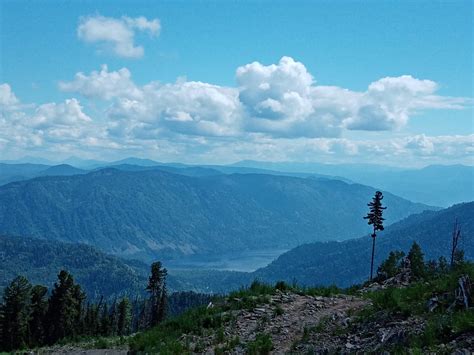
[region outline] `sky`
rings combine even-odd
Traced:
[[[0,4],[0,160],[18,159],[24,156],[42,157],[58,161],[74,156],[86,159],[114,160],[134,156],[168,162],[225,164],[241,160],[325,162],[330,163],[370,163],[403,166],[424,166],[430,164],[474,164],[473,78],[473,3],[469,1],[277,1],[45,1],[2,0]]]

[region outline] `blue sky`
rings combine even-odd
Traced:
[[[241,159],[321,161],[334,162],[384,162],[396,165],[420,165],[455,162],[472,163],[473,145],[473,58],[472,1],[320,1],[316,2],[274,1],[181,1],[151,2],[129,1],[5,1],[1,2],[1,34],[0,77],[4,95],[0,129],[0,159],[18,158],[23,155],[65,158],[70,155],[110,159],[133,155],[168,161],[225,163]],[[98,75],[105,64],[100,89],[92,72]],[[259,62],[251,68],[244,65]],[[83,72],[82,80],[75,75]]]

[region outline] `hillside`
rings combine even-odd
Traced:
[[[58,272],[63,269],[67,270],[73,274],[78,282],[82,285],[90,298],[103,296],[108,297],[126,294],[138,295],[142,293],[149,270],[146,264],[135,262],[126,263],[118,258],[107,255],[87,245],[65,243],[29,238],[0,235],[0,292],[16,275],[22,275],[26,277],[34,284],[41,284],[51,287],[56,280]],[[175,284],[171,279],[171,286],[174,288]]]
[[[472,330],[474,318],[472,294],[464,293],[465,297],[459,297],[461,290],[458,285],[474,275],[473,263],[463,263],[450,270],[437,269],[419,279],[414,276],[413,269],[407,268],[400,271],[397,277],[407,281],[393,284],[375,283],[369,288],[355,287],[343,290],[335,288],[301,288],[278,282],[275,286],[255,281],[247,288],[230,293],[227,297],[216,298],[211,307],[192,309],[179,317],[168,320],[149,330],[130,338],[129,345],[132,352],[146,353],[247,354],[289,354],[408,353],[470,353],[474,345]],[[437,300],[435,311],[428,305],[434,294],[443,296]],[[114,347],[113,339],[108,346]]]
[[[370,265],[371,242],[369,236],[342,242],[312,243],[297,247],[282,255],[268,266],[255,272],[253,276],[269,281],[286,280],[290,282],[296,279],[298,283],[309,285],[320,284],[324,285],[335,284],[342,287],[365,281],[367,277]],[[401,250],[407,252],[413,241],[419,243],[425,253],[426,258],[433,258],[438,259],[440,255],[448,256],[450,250],[451,236],[454,221],[457,217],[461,227],[462,235],[461,247],[465,250],[466,258],[474,260],[474,202],[455,205],[456,206],[436,212],[431,211],[409,217],[388,227],[377,238],[375,261],[377,265],[386,258],[390,250]]]
[[[123,171],[109,168],[82,175],[46,177],[11,183],[0,188],[0,233],[29,236],[89,244],[109,253],[146,260],[170,258],[185,254],[208,254],[254,248],[287,248],[314,241],[343,240],[366,233],[367,227],[362,217],[366,212],[366,204],[373,195],[374,188],[333,180],[253,174],[239,174],[193,177],[159,171]],[[388,224],[429,208],[386,193],[384,202],[390,206],[386,214]]]

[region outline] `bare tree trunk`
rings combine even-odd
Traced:
[[[370,281],[372,281],[373,277],[373,268],[374,262],[375,244],[375,240],[376,236],[375,229],[374,227],[374,233],[372,235],[373,240],[372,249],[371,264],[370,277]]]
[[[461,233],[461,232],[459,228],[457,219],[456,217],[453,229],[452,238],[451,258],[450,263],[451,269],[454,265],[455,261],[455,257]]]

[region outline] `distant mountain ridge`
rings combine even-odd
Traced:
[[[232,166],[269,169],[288,172],[299,172],[324,174],[334,176],[342,176],[355,182],[371,186],[391,192],[397,195],[414,201],[437,206],[447,207],[456,203],[474,201],[474,166],[460,165],[432,165],[419,169],[411,169],[370,164],[331,164],[287,162],[274,162],[240,161]]]
[[[256,173],[287,176],[323,178],[341,180],[347,182],[354,182],[384,190],[413,201],[435,206],[447,207],[453,204],[474,200],[474,166],[466,165],[430,165],[423,168],[405,168],[371,164],[335,164],[291,162],[263,162],[247,160],[228,165],[192,165],[180,163],[166,163],[147,159],[131,157],[111,162],[88,160],[72,157],[60,163],[55,163],[37,158],[26,157],[17,161],[2,161],[9,164],[23,162],[42,162],[49,166],[60,164],[68,164],[81,169],[85,169],[90,171],[110,167],[121,169],[132,166],[163,170],[190,176],[199,176],[203,173],[202,169],[210,169],[224,174],[241,173]],[[34,171],[20,175],[5,175],[0,167],[0,185],[10,182],[41,176]]]
[[[233,174],[196,177],[170,173],[158,170],[126,171],[108,168],[81,175],[44,177],[13,183],[0,187],[0,232],[89,244],[109,253],[146,260],[177,257],[184,254],[201,254],[257,248],[286,248],[317,240],[343,240],[360,235],[368,229],[360,216],[366,213],[366,204],[373,194],[374,188],[356,184],[348,184],[341,181],[256,174]],[[391,206],[387,216],[387,223],[394,222],[411,214],[420,212],[431,207],[407,201],[387,192],[385,201]]]

